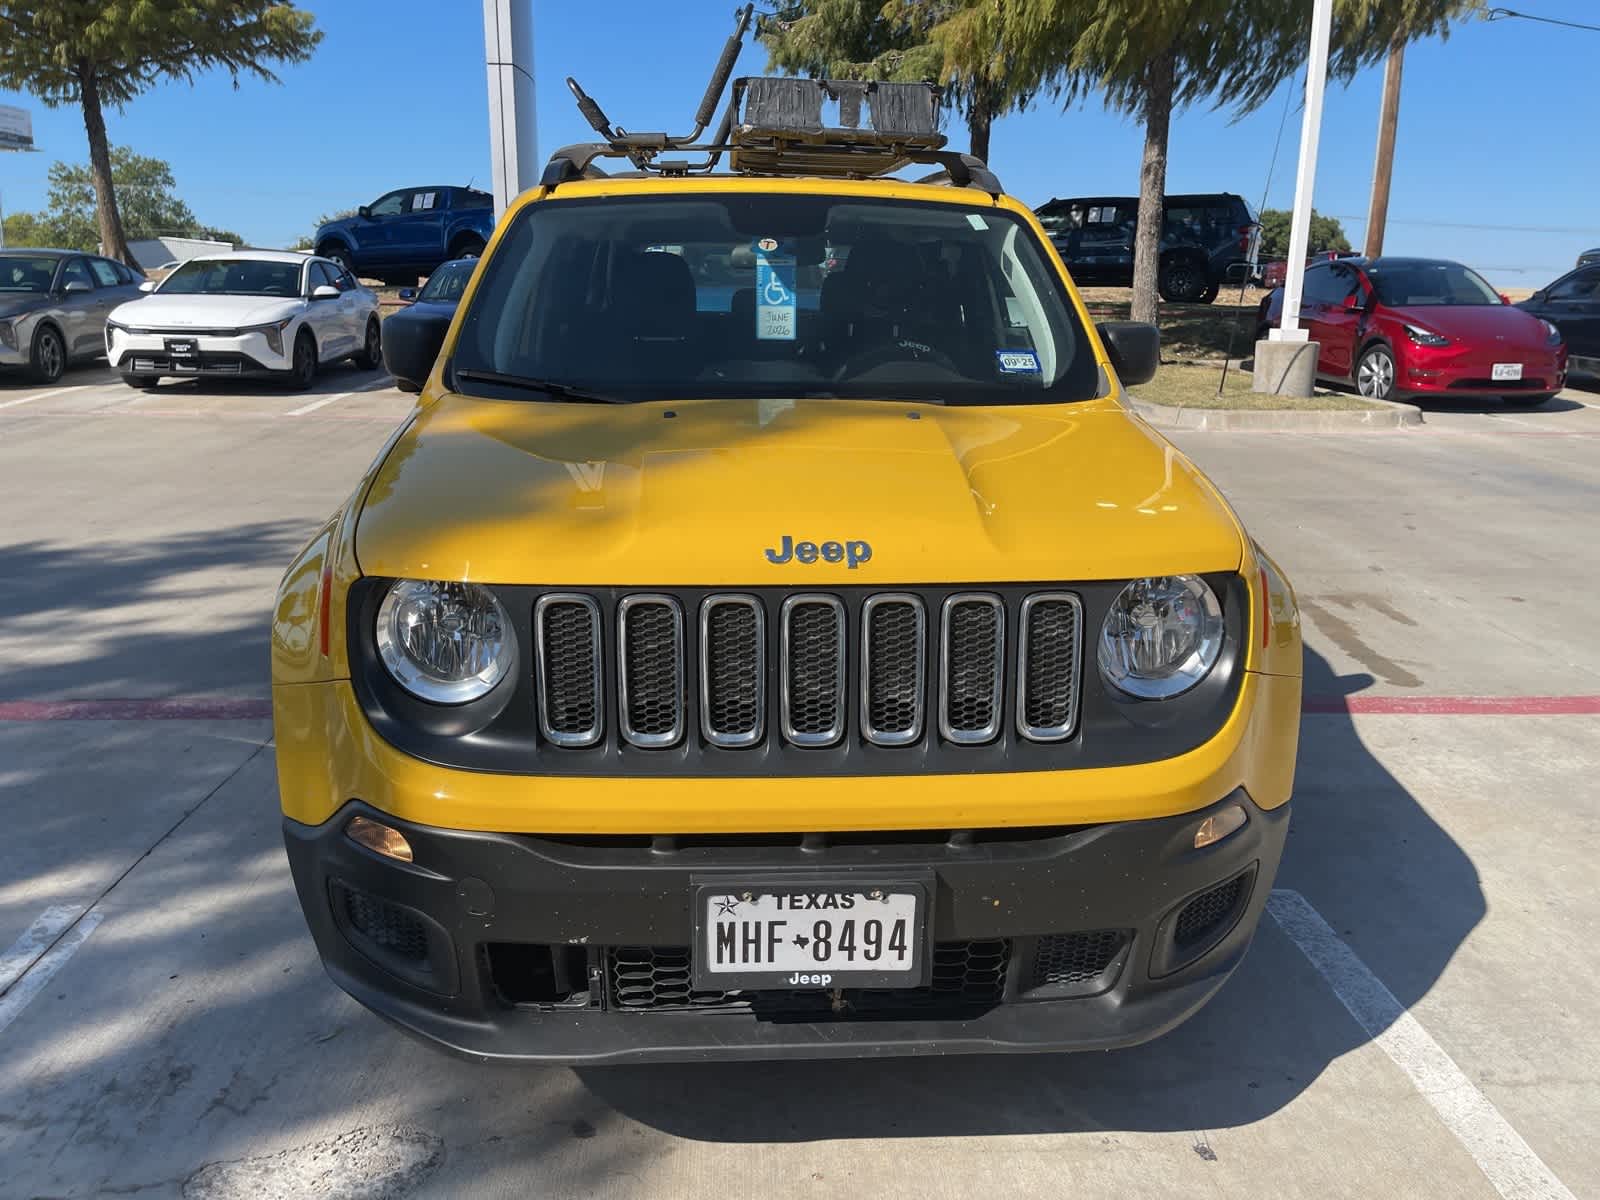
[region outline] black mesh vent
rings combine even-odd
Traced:
[[[1076,989],[1098,984],[1120,954],[1126,942],[1126,935],[1120,931],[1095,931],[1044,936],[1036,941],[1031,988],[1063,988]]]
[[[544,607],[541,620],[542,658],[542,698],[548,731],[577,737],[593,732],[598,726],[599,699],[596,669],[596,614],[588,605],[575,601],[554,601]]]
[[[606,953],[611,1005],[620,1009],[638,1011],[708,1010],[742,1011],[773,1019],[814,1020],[869,1018],[972,1016],[993,1007],[1002,1001],[1011,945],[1003,938],[938,944],[934,949],[931,982],[927,987],[871,989],[849,988],[833,991],[697,991],[692,988],[689,947],[614,947]]]
[[[761,727],[761,679],[762,667],[761,626],[756,608],[744,602],[719,602],[708,607],[705,625],[706,685],[707,695],[703,698],[708,731],[711,735],[741,740],[754,740]]]
[[[627,606],[622,619],[625,705],[623,730],[631,738],[648,740],[659,744],[675,741],[681,732],[683,697],[683,656],[681,619],[675,605],[667,601],[641,600]]]
[[[1022,664],[1023,678],[1023,723],[1031,734],[1037,736],[1065,736],[1074,724],[1078,667],[1079,625],[1078,606],[1069,599],[1037,599],[1028,607],[1025,628],[1025,660]]]
[[[337,882],[333,886],[336,898],[350,927],[375,945],[400,958],[417,963],[424,963],[428,957],[428,940],[425,927],[419,919],[403,908]]]
[[[866,642],[868,654],[867,701],[866,706],[870,738],[886,735],[897,740],[913,740],[919,730],[922,699],[923,620],[920,608],[910,601],[890,600],[873,604],[867,618]]]
[[[820,601],[801,601],[791,606],[788,613],[787,704],[788,731],[792,736],[821,743],[834,741],[842,729],[843,629],[842,608]]]
[[[950,605],[947,614],[945,720],[947,732],[986,740],[997,731],[1000,694],[999,658],[1002,636],[1002,611],[997,603],[987,600],[963,600]]]
[[[1241,875],[1202,893],[1187,903],[1180,913],[1174,931],[1174,942],[1181,949],[1204,941],[1215,935],[1223,926],[1231,921],[1250,883],[1250,875]]]

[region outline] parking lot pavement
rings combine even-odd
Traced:
[[[1422,430],[1349,435],[1185,434],[1180,444],[1212,474],[1296,582],[1305,611],[1308,698],[1293,827],[1273,909],[1241,971],[1202,1014],[1161,1041],[1115,1054],[566,1070],[475,1067],[412,1043],[345,999],[320,972],[296,904],[279,840],[266,696],[266,620],[271,591],[294,546],[336,505],[409,404],[377,378],[336,369],[307,395],[180,384],[146,397],[105,379],[0,411],[0,820],[0,1196],[205,1196],[344,1195],[487,1196],[861,1195],[964,1197],[976,1194],[1561,1197],[1600,1194],[1591,1131],[1600,1114],[1600,1037],[1593,1019],[1600,969],[1591,851],[1600,832],[1600,657],[1585,601],[1600,584],[1584,521],[1596,511],[1600,417],[1593,392],[1544,411],[1432,411]],[[0,406],[29,392],[0,386]]]

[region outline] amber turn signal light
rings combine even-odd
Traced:
[[[381,855],[409,863],[413,861],[413,850],[406,838],[398,831],[379,822],[360,816],[355,816],[346,824],[345,833],[353,841]]]
[[[1212,845],[1223,840],[1244,826],[1247,820],[1246,813],[1240,805],[1234,804],[1223,809],[1202,821],[1195,831],[1194,846],[1197,849]]]

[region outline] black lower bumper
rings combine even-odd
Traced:
[[[331,977],[357,1000],[413,1034],[475,1059],[565,1063],[1092,1049],[1137,1044],[1169,1030],[1201,1007],[1241,961],[1263,910],[1282,852],[1290,810],[1262,811],[1240,790],[1211,808],[1179,817],[1072,828],[795,837],[555,838],[462,832],[408,824],[354,801],[321,827],[284,821],[288,854],[307,921]],[[693,932],[691,879],[724,873],[737,880],[799,871],[835,881],[916,874],[931,880],[932,982],[917,989],[739,993],[693,991],[688,961]],[[346,824],[360,814],[402,831],[415,855],[411,865],[378,855],[346,837]],[[1205,817],[1232,803],[1243,806],[1249,822],[1225,840],[1197,851],[1193,833]]]
[[[195,356],[174,357],[161,350],[127,350],[114,366],[126,378],[175,376],[184,377],[272,379],[286,378],[292,372],[270,368],[249,355],[237,352],[203,352]]]

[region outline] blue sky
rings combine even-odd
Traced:
[[[245,81],[234,91],[225,75],[159,87],[108,118],[111,140],[171,162],[184,197],[203,222],[236,230],[258,245],[284,245],[311,228],[320,213],[369,201],[393,186],[488,179],[488,149],[481,7],[465,0],[342,0],[308,4],[327,36],[312,62],[284,71],[282,87]],[[1460,258],[1502,286],[1539,286],[1571,266],[1579,250],[1600,244],[1600,167],[1582,131],[1597,112],[1594,83],[1600,34],[1519,20],[1461,25],[1449,40],[1414,44],[1407,55],[1387,251]],[[539,152],[590,137],[562,82],[574,73],[616,122],[633,129],[685,128],[719,46],[731,27],[732,0],[608,0],[590,5],[561,0],[536,5]],[[1091,102],[1068,111],[1048,103],[996,123],[990,160],[1010,191],[1032,205],[1055,195],[1136,193],[1142,134],[1138,125]],[[1169,191],[1229,190],[1276,208],[1291,204],[1299,128],[1299,81],[1268,188],[1268,169],[1284,109],[1283,92],[1243,120],[1201,107],[1179,114],[1171,128]],[[1379,67],[1327,93],[1316,193],[1318,210],[1339,216],[1358,247],[1365,221],[1382,71]],[[49,162],[88,158],[81,118],[76,108],[47,110],[31,97],[0,94],[0,101],[32,109],[38,155],[0,155],[0,198],[7,212],[43,208]],[[1507,0],[1518,12],[1600,24],[1596,0]],[[739,71],[758,74],[765,62],[760,47],[747,46]]]

